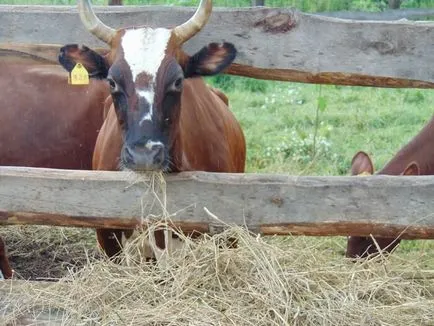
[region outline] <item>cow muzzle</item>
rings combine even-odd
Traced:
[[[124,146],[121,155],[121,160],[124,166],[129,169],[136,171],[149,171],[164,170],[166,167],[165,146],[160,142],[149,141],[144,145],[136,145],[130,146],[126,144]]]

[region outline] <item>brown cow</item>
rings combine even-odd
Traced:
[[[110,45],[110,53],[104,57],[85,47],[79,48],[76,44],[63,47],[59,56],[60,63],[69,71],[79,62],[95,77],[107,79],[110,85],[113,103],[110,107],[96,144],[93,165],[95,170],[111,170],[126,169],[136,171],[156,171],[175,172],[191,170],[198,170],[214,172],[244,172],[246,153],[245,139],[240,126],[220,95],[208,87],[200,76],[210,76],[218,73],[231,64],[236,55],[236,50],[231,43],[217,44],[213,42],[191,57],[181,50],[183,44],[201,30],[209,18],[212,8],[212,0],[202,0],[194,16],[187,22],[173,29],[161,28],[152,28],[145,26],[115,30],[105,25],[96,17],[88,0],[78,1],[80,17],[85,27],[101,40]],[[120,250],[119,242],[126,230],[97,230],[98,241],[109,256],[115,256]],[[158,247],[165,248],[161,232],[156,240]]]
[[[0,166],[20,166],[67,169],[79,169],[90,170],[92,166],[92,157],[96,139],[103,122],[103,105],[110,92],[106,82],[98,80],[92,80],[88,86],[78,86],[68,85],[67,80],[68,75],[63,68],[57,65],[39,64],[35,61],[17,64],[1,61],[0,66],[0,119],[2,123],[0,130]],[[12,277],[3,241],[0,241],[0,269],[5,277]]]
[[[358,258],[356,257],[364,258],[378,253],[377,245],[383,252],[391,252],[400,244],[400,239],[392,238],[375,238],[376,245],[371,237],[367,237],[349,236],[347,242],[347,246],[346,257],[353,258]],[[374,166],[369,155],[362,151],[358,151],[353,158],[351,171],[352,175],[370,175],[374,174]],[[418,175],[422,173],[418,164],[413,158],[423,158],[420,156],[410,156],[393,171],[386,170],[386,167],[395,160],[396,156],[387,166],[377,173],[378,174],[403,175]],[[403,164],[408,161],[407,165]]]

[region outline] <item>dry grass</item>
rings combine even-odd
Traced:
[[[79,271],[71,273],[58,282],[42,288],[29,283],[22,287],[12,288],[14,295],[20,293],[19,300],[9,296],[8,314],[3,318],[2,324],[12,323],[23,312],[30,312],[33,308],[62,309],[63,325],[292,325],[433,325],[434,315],[434,281],[430,278],[433,274],[418,267],[423,261],[423,257],[412,261],[405,261],[396,256],[382,257],[354,264],[317,244],[313,245],[303,237],[289,238],[286,242],[253,237],[241,228],[232,228],[221,235],[203,238],[197,243],[188,242],[188,247],[171,255],[165,256],[165,263],[156,265],[143,263],[136,264],[131,251],[135,245],[128,244],[123,258],[129,261],[119,265],[106,260],[89,258],[89,262]],[[227,236],[237,236],[240,246],[236,249],[221,248]]]
[[[4,282],[0,292],[0,309],[0,325],[12,325],[25,315],[47,319],[48,315],[39,313],[45,311],[57,312],[57,323],[52,319],[50,324],[75,325],[395,325],[433,325],[434,315],[434,271],[422,270],[430,256],[424,254],[406,260],[394,255],[387,257],[380,256],[370,261],[351,262],[329,248],[325,242],[313,241],[305,237],[289,237],[284,239],[255,237],[242,228],[232,227],[223,233],[212,237],[206,236],[194,242],[181,236],[187,245],[173,253],[164,252],[157,264],[145,263],[138,245],[144,242],[149,233],[162,226],[167,227],[166,222],[149,223],[148,229],[126,245],[119,265],[84,249],[79,268],[63,268],[63,276],[59,281],[44,285],[34,282],[14,283]],[[169,218],[165,210],[164,181],[159,175],[144,182],[146,190],[156,194],[155,201],[163,207],[162,217]],[[227,237],[238,238],[238,248],[230,249],[225,246]],[[48,242],[53,241],[47,233]]]

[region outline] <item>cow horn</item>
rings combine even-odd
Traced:
[[[102,41],[109,45],[116,32],[116,30],[108,26],[101,22],[94,12],[90,3],[90,0],[77,0],[78,8],[80,17],[82,22],[86,28],[90,32]]]
[[[183,44],[195,35],[204,27],[208,20],[211,14],[212,8],[212,0],[201,0],[198,8],[193,16],[186,22],[181,25],[177,26],[174,30],[175,35],[176,35],[180,44]]]

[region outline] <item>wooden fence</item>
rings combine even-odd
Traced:
[[[244,226],[253,232],[268,235],[303,234],[321,236],[368,235],[398,237],[409,239],[425,239],[434,238],[434,176],[412,177],[393,176],[345,177],[329,177],[293,176],[270,174],[237,174],[194,172],[184,172],[165,176],[167,203],[165,207],[172,223],[186,231],[193,230],[212,233],[219,232],[227,225],[237,225]],[[122,172],[80,171],[10,167],[0,167],[0,225],[17,224],[33,224],[82,227],[112,227],[133,228],[142,224],[145,219],[151,216],[162,216],[164,212],[153,191],[149,191],[149,177],[143,174],[139,182],[136,174]],[[156,193],[163,198],[157,187]]]
[[[168,209],[174,223],[187,229],[194,228],[208,232],[218,231],[222,224],[206,215],[205,207],[226,222],[246,226],[253,231],[268,234],[350,235],[374,235],[401,236],[405,238],[433,238],[433,177],[394,177],[378,176],[362,178],[346,177],[294,177],[275,175],[193,173],[167,177]],[[305,14],[289,9],[246,8],[240,9],[215,8],[208,24],[201,33],[186,44],[186,51],[192,52],[213,41],[229,41],[235,44],[239,52],[237,60],[226,73],[260,78],[313,83],[391,87],[433,88],[434,76],[430,68],[434,59],[434,23],[401,21],[355,21]],[[0,171],[0,224],[41,224],[89,227],[93,226],[108,227],[112,226],[133,227],[138,225],[141,216],[156,212],[139,210],[143,194],[138,185],[126,187],[125,175],[121,173],[23,169],[2,167]],[[26,56],[37,57],[44,63],[55,63],[59,46],[68,43],[84,43],[103,52],[107,49],[83,28],[75,7],[35,6],[0,6],[0,18],[3,28],[0,38],[0,57],[4,60],[25,60]],[[147,24],[155,26],[163,21],[175,25],[185,21],[192,15],[194,8],[171,8],[158,6],[130,7],[96,7],[95,11],[104,22],[114,27]],[[145,203],[153,199],[145,196]]]
[[[234,64],[227,69],[226,73],[263,79],[290,81],[307,83],[388,87],[409,87],[432,88],[434,84],[434,76],[429,68],[434,60],[434,22],[388,21],[362,21],[346,20],[316,15],[305,14],[292,9],[258,8],[214,8],[210,21],[200,33],[185,45],[186,52],[192,53],[210,42],[227,41],[235,44],[239,53]],[[0,55],[5,56],[11,55],[6,49],[19,44],[55,44],[55,51],[45,53],[44,47],[38,46],[35,52],[55,62],[58,46],[68,43],[78,43],[103,49],[105,45],[83,28],[75,6],[0,6],[0,19],[3,27],[0,36]],[[195,8],[154,6],[102,7],[95,7],[95,11],[102,21],[113,27],[147,24],[157,26],[166,21],[171,26],[185,22],[193,13]]]
[[[428,176],[315,177],[268,174],[224,174],[192,172],[166,176],[167,210],[173,223],[187,231],[191,229],[213,233],[220,231],[229,224],[241,225],[256,233],[279,234],[384,236],[408,239],[434,239],[434,177]],[[433,88],[434,76],[431,66],[434,61],[434,23],[402,21],[376,21],[375,14],[365,14],[366,21],[345,20],[319,15],[309,15],[290,9],[248,8],[242,9],[215,8],[208,24],[203,31],[185,45],[187,52],[198,50],[206,43],[225,40],[235,44],[239,52],[237,60],[225,73],[264,79],[326,84],[396,87]],[[140,182],[123,172],[78,171],[9,167],[0,167],[0,225],[33,224],[60,226],[133,228],[142,224],[145,217],[162,214],[153,192],[146,192],[147,186],[146,178]],[[0,36],[0,60],[18,61],[37,58],[44,64],[56,63],[59,46],[68,43],[80,43],[106,51],[104,45],[86,31],[80,21],[75,7],[33,6],[0,6],[0,19],[2,26]],[[175,25],[185,21],[193,14],[193,8],[143,7],[96,7],[95,11],[104,22],[114,27],[145,24],[156,26],[163,21]],[[23,317],[17,324],[26,324],[42,320],[54,323],[51,315],[43,315]],[[22,286],[19,282],[4,282],[0,287],[0,297]]]
[[[207,232],[218,230],[223,226],[205,213],[205,207],[228,223],[248,226],[251,231],[269,234],[347,235],[374,235],[401,236],[405,238],[433,238],[434,222],[432,215],[434,207],[430,200],[434,190],[431,177],[395,177],[377,176],[364,178],[344,177],[294,177],[275,175],[193,173],[167,177],[168,210],[174,223],[186,229],[194,228]],[[401,21],[357,21],[310,15],[287,9],[248,8],[242,9],[215,8],[208,24],[202,32],[186,44],[186,50],[192,52],[213,41],[229,41],[235,43],[240,55],[226,73],[269,79],[314,83],[392,87],[410,87],[433,88],[434,76],[430,68],[434,59],[434,23]],[[130,228],[137,226],[141,216],[157,213],[153,211],[139,212],[141,199],[150,202],[152,198],[144,196],[138,186],[126,187],[125,175],[121,173],[44,170],[2,167],[0,171],[0,224],[41,224],[89,227],[94,226],[104,227],[119,226]],[[59,46],[68,43],[84,43],[103,52],[107,49],[83,28],[75,7],[37,6],[0,6],[0,18],[6,28],[0,35],[0,57],[5,60],[17,61],[36,56],[45,64],[56,63]],[[192,16],[194,8],[152,6],[130,7],[96,7],[95,11],[104,22],[114,27],[147,24],[155,26],[163,21],[175,26]]]

